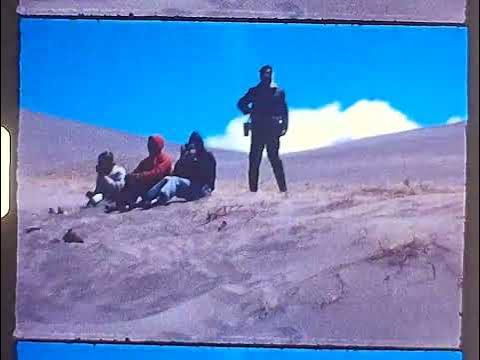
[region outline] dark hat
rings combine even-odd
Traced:
[[[197,131],[193,131],[190,136],[189,139],[188,144],[195,144],[198,148],[196,149],[201,151],[204,150],[204,141],[201,135]]]
[[[106,152],[102,152],[98,157],[98,162],[106,162],[113,163],[114,159],[113,153],[109,151],[104,151]]]
[[[265,65],[261,67],[260,72],[261,74],[264,73],[264,72],[270,70],[268,71],[273,71],[273,69],[271,65]]]

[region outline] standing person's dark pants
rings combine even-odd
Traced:
[[[259,134],[254,132],[253,131],[251,141],[251,146],[249,158],[249,183],[250,191],[255,192],[258,190],[259,170],[261,163],[264,149],[266,146],[268,158],[270,162],[280,191],[285,193],[287,189],[284,169],[282,161],[279,156],[280,139],[276,136]]]

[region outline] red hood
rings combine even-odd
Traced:
[[[148,139],[148,146],[149,156],[140,162],[136,169],[132,172],[139,175],[137,180],[142,183],[147,188],[149,188],[171,173],[172,163],[170,156],[164,151],[164,139],[160,136],[150,136]]]
[[[161,154],[163,149],[164,149],[165,144],[164,139],[160,136],[150,136],[148,140],[148,147],[150,152],[151,150],[151,156],[155,156]]]

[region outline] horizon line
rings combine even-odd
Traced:
[[[463,126],[467,126],[468,118],[464,120],[453,123],[445,123],[426,127],[422,126],[417,128],[373,136],[369,136],[357,139],[348,140],[339,142],[329,145],[303,150],[284,152],[282,155],[299,154],[326,149],[359,142],[363,140],[368,140],[413,132],[417,132],[428,129],[432,129],[443,128],[462,125]],[[19,107],[19,122],[22,121],[22,116],[24,113],[28,113],[41,116],[47,120],[60,122],[64,121],[102,130],[144,139],[147,139],[149,136],[157,134],[163,136],[161,133],[153,133],[149,135],[142,135],[116,128],[107,127],[89,123],[84,121],[60,116],[44,112],[29,110],[31,109]],[[217,147],[208,146],[209,149],[240,154],[248,154],[248,151],[244,151]],[[180,146],[180,143],[170,141],[165,139],[168,145],[172,146],[176,145]],[[205,141],[208,137],[202,135]]]

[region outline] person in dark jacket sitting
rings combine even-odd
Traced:
[[[172,175],[166,177],[148,191],[144,199],[144,207],[149,208],[153,205],[168,203],[173,197],[182,198],[188,201],[192,201],[197,200],[211,194],[215,190],[216,170],[216,161],[212,153],[205,149],[204,142],[202,138],[198,132],[193,132],[191,135],[187,144],[182,146],[179,160],[176,163]]]

